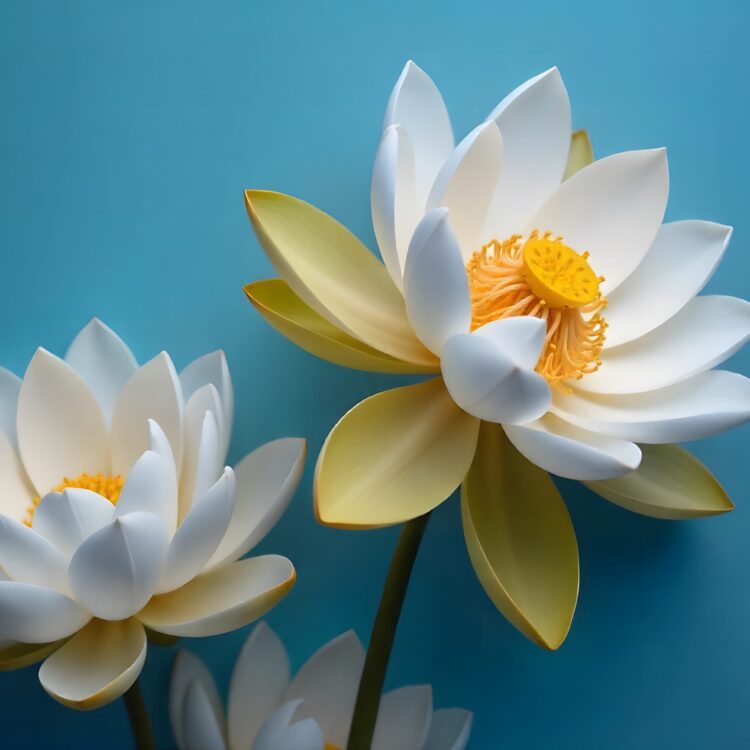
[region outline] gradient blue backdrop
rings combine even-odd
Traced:
[[[180,367],[199,354],[222,346],[227,352],[237,392],[237,419],[230,457],[236,460],[261,442],[289,434],[309,437],[311,458],[297,498],[262,548],[290,555],[299,568],[299,585],[268,618],[288,645],[295,667],[325,640],[352,626],[366,640],[395,536],[394,530],[356,533],[319,528],[312,518],[310,484],[314,456],[337,416],[366,395],[397,383],[394,379],[338,369],[298,350],[266,326],[243,297],[242,283],[272,274],[250,230],[241,198],[244,187],[274,188],[311,200],[371,241],[368,181],[385,103],[404,62],[411,57],[429,72],[442,89],[460,137],[512,88],[552,64],[560,66],[572,98],[575,126],[588,128],[599,155],[637,147],[669,146],[672,184],[668,218],[708,218],[737,226],[729,254],[708,289],[741,296],[750,293],[748,249],[748,13],[746,4],[717,2],[541,3],[462,2],[312,2],[49,2],[5,1],[0,29],[0,362],[20,374],[38,344],[61,353],[77,330],[96,314],[122,334],[142,361],[167,348]],[[701,522],[668,523],[630,515],[571,483],[563,484],[581,544],[581,596],[571,635],[557,654],[540,651],[507,624],[488,601],[467,560],[455,498],[436,512],[418,561],[387,684],[432,682],[437,706],[462,705],[477,712],[472,748],[670,749],[747,747],[750,740],[747,676],[750,659],[750,505],[745,428],[695,447],[738,503],[734,514]],[[121,702],[89,715],[63,709],[42,693],[33,668],[0,675],[0,744],[4,747],[130,747],[128,728]],[[142,677],[161,746],[172,746],[165,695],[174,650],[153,648]],[[187,644],[208,660],[223,689],[247,630]],[[747,354],[733,363],[748,372]]]

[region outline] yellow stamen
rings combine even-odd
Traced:
[[[341,749],[337,746],[330,743],[324,743],[324,750],[339,750]]]
[[[90,474],[84,472],[74,479],[64,477],[62,482],[52,488],[49,492],[60,493],[69,488],[77,488],[89,490],[101,495],[110,501],[113,505],[117,503],[124,484],[124,477],[120,475]],[[23,523],[31,528],[36,509],[42,497],[37,495],[27,509]]]
[[[606,306],[606,299],[600,294],[599,285],[605,279],[596,276],[588,263],[588,253],[579,254],[548,231],[542,235],[535,231],[525,240],[516,234],[502,242],[494,240],[472,255],[467,266],[472,305],[471,331],[497,319],[525,315],[535,316],[547,321],[547,333],[543,350],[536,369],[551,385],[565,394],[571,389],[561,381],[580,378],[598,369],[607,325],[601,313]]]

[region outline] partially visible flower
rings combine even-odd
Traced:
[[[295,569],[287,558],[269,555],[239,560],[269,532],[285,509],[299,481],[304,459],[305,441],[288,438],[266,444],[244,458],[234,470],[224,465],[232,426],[234,391],[223,352],[204,355],[178,374],[166,352],[139,367],[128,347],[103,323],[94,319],[74,340],[63,360],[39,348],[22,379],[0,369],[0,639],[0,668],[11,669],[46,658],[38,674],[44,689],[59,702],[78,709],[96,708],[117,698],[133,684],[145,662],[148,632],[158,636],[206,636],[230,631],[256,619],[282,599],[294,583]]]
[[[357,690],[365,656],[363,648],[353,630],[342,634],[319,649],[291,679],[288,655],[282,642],[269,626],[261,622],[255,628],[242,648],[231,677],[226,718],[213,678],[201,660],[188,651],[180,651],[175,661],[170,690],[170,717],[179,750],[343,750],[347,742]],[[431,687],[423,685],[399,688],[383,695],[372,745],[372,750],[462,750],[468,742],[472,721],[471,712],[456,708],[433,711]]]

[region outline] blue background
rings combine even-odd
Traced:
[[[272,274],[245,216],[241,192],[250,186],[281,190],[315,202],[372,243],[369,209],[370,170],[388,94],[405,61],[411,57],[430,73],[445,95],[458,137],[464,134],[514,86],[554,64],[560,67],[572,98],[575,126],[588,128],[599,156],[638,147],[669,146],[672,187],[668,218],[708,218],[737,226],[729,253],[708,290],[748,295],[748,77],[747,5],[736,2],[520,3],[352,2],[43,2],[3,2],[0,45],[0,362],[21,374],[36,345],[61,353],[81,326],[97,314],[124,337],[142,361],[167,348],[179,366],[218,346],[227,351],[237,394],[237,419],[230,457],[235,461],[263,441],[290,434],[310,438],[310,459],[300,491],[286,516],[261,547],[292,556],[300,571],[297,588],[267,619],[284,638],[296,667],[323,642],[351,626],[366,641],[396,531],[352,533],[318,527],[312,517],[310,486],[314,458],[328,429],[350,405],[399,379],[341,370],[301,352],[267,327],[244,299],[242,283]],[[562,483],[580,540],[581,598],[570,636],[558,653],[540,651],[507,624],[487,599],[466,559],[455,497],[437,510],[419,557],[388,677],[389,686],[431,681],[437,706],[462,705],[477,712],[472,748],[741,748],[750,744],[747,673],[750,662],[750,510],[745,428],[694,446],[738,503],[734,514],[697,522],[668,523],[628,514],[572,483]],[[42,693],[33,668],[0,675],[0,743],[5,747],[130,747],[122,702],[88,715],[63,709]],[[168,676],[174,649],[153,648],[144,672],[145,691],[162,747],[173,744],[166,713]],[[223,689],[247,630],[188,644],[209,661]],[[748,355],[739,355],[732,364],[747,373]]]

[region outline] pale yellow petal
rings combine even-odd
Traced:
[[[593,148],[586,130],[579,130],[572,133],[570,150],[563,179],[567,179],[580,170],[594,161],[594,155]]]
[[[331,322],[372,347],[399,359],[430,366],[435,364],[435,358],[418,340],[407,319],[403,297],[391,279],[384,265],[348,230],[334,219],[311,205],[293,197],[269,191],[246,191],[246,206],[260,243],[281,276],[306,303]]]
[[[637,470],[612,480],[585,482],[588,487],[602,497],[629,510],[646,515],[666,519],[682,519],[702,517],[726,513],[733,509],[734,505],[718,481],[701,462],[687,451],[676,445],[642,445],[642,462]]]
[[[462,514],[466,543],[473,566],[486,592],[505,617],[525,635],[540,646],[554,650],[562,644],[569,630],[577,600],[579,581],[578,549],[574,531],[566,506],[548,474],[529,462],[512,446],[499,425],[482,423],[475,459],[462,487]]]
[[[315,510],[318,521],[327,525],[348,528],[384,526],[403,522],[428,512],[450,496],[462,481],[471,463],[476,444],[479,421],[457,407],[445,388],[441,378],[383,392],[360,402],[344,416],[329,434],[318,459],[314,487]]]
[[[52,653],[64,643],[64,640],[41,644],[30,644],[19,642],[12,642],[0,647],[0,671],[8,671],[27,666],[42,660]]]
[[[397,359],[365,344],[331,323],[307,304],[280,278],[251,283],[243,288],[252,304],[270,325],[299,347],[316,356],[341,366],[373,372],[396,373],[430,373],[440,371],[437,362],[433,365],[420,365]]]

